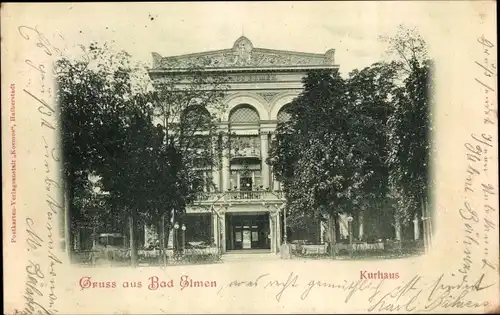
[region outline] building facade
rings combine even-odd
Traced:
[[[283,215],[282,210],[285,202],[280,183],[274,179],[272,170],[266,162],[271,141],[278,123],[288,118],[283,109],[302,91],[303,85],[301,80],[310,69],[324,69],[337,70],[333,48],[322,54],[255,48],[249,39],[243,36],[235,41],[233,47],[228,49],[168,57],[153,53],[153,66],[148,72],[154,83],[161,83],[163,78],[188,68],[190,64],[203,64],[206,71],[224,73],[228,79],[228,89],[224,100],[225,110],[220,116],[219,130],[224,134],[236,135],[240,143],[245,143],[244,149],[226,148],[221,163],[206,174],[214,181],[215,187],[193,205],[187,208],[183,220],[187,230],[188,241],[196,241],[195,235],[216,245],[224,252],[241,249],[267,249],[272,252],[277,252],[284,236]],[[316,224],[317,230],[314,237],[321,235],[320,225]]]

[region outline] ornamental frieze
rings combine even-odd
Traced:
[[[195,67],[212,68],[254,67],[262,67],[287,66],[291,67],[310,66],[334,66],[334,50],[332,49],[323,54],[304,53],[254,48],[251,42],[245,37],[241,37],[235,43],[232,49],[221,50],[219,51],[172,57],[163,57],[157,53],[153,53],[153,68],[174,69],[182,69]]]

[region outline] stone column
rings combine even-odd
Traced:
[[[279,252],[281,244],[281,219],[280,212],[276,212],[276,252]]]
[[[269,217],[270,223],[269,221],[270,231],[270,242],[271,252],[274,253],[276,252],[275,239],[275,234],[276,236],[275,229],[275,218],[274,213],[270,211],[269,213]]]
[[[364,232],[364,221],[363,212],[360,212],[358,216],[358,239],[361,240],[362,240]]]
[[[214,213],[212,213],[212,235],[216,248],[219,248],[220,241],[219,230],[219,222],[218,215]]]
[[[219,152],[217,151],[218,145],[218,136],[212,136],[212,156],[217,159],[217,163],[216,163],[215,167],[212,167],[212,176],[213,184],[217,187],[214,191],[220,191],[222,188],[220,181],[220,171],[219,171],[221,160],[220,162],[218,158],[219,156]]]
[[[222,174],[221,181],[222,179],[221,188],[222,186],[222,191],[225,192],[229,189],[230,182],[229,160],[230,156],[229,141],[229,136],[224,134],[223,139],[223,148],[221,168]]]
[[[418,217],[418,214],[415,214],[413,222],[414,226],[414,240],[419,240],[420,238],[420,229]]]
[[[222,212],[221,214],[220,212],[219,223],[220,223],[219,228],[220,226],[219,233],[219,239],[222,243],[221,250],[222,248],[222,253],[225,253],[226,251],[226,230],[225,232],[226,226],[226,217],[224,212]]]
[[[401,240],[401,229],[400,220],[398,215],[395,215],[395,239],[397,240]]]
[[[277,183],[275,183],[274,178],[274,171],[271,166],[269,169],[269,182],[270,188],[274,191],[278,190]],[[276,136],[273,132],[270,136],[271,142],[275,140]],[[268,145],[269,147],[269,144]]]
[[[262,175],[261,173],[262,183],[263,187],[266,188],[270,187],[270,178],[269,165],[265,162],[268,157],[269,144],[268,143],[268,135],[264,133],[265,134],[260,134],[261,152],[261,165]]]

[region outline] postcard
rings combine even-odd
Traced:
[[[3,3],[1,7],[2,167],[4,283],[4,314],[97,314],[460,313],[494,313],[499,311],[498,142],[496,3],[491,1],[280,2],[36,3]]]

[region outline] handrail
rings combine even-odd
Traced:
[[[221,195],[222,194],[218,192],[214,192],[204,193],[197,196],[196,199],[197,202],[206,202],[231,201],[247,201],[251,200],[255,201],[278,200],[284,200],[284,193],[281,191],[274,191],[274,192],[263,190],[231,190],[233,191],[228,191]]]

